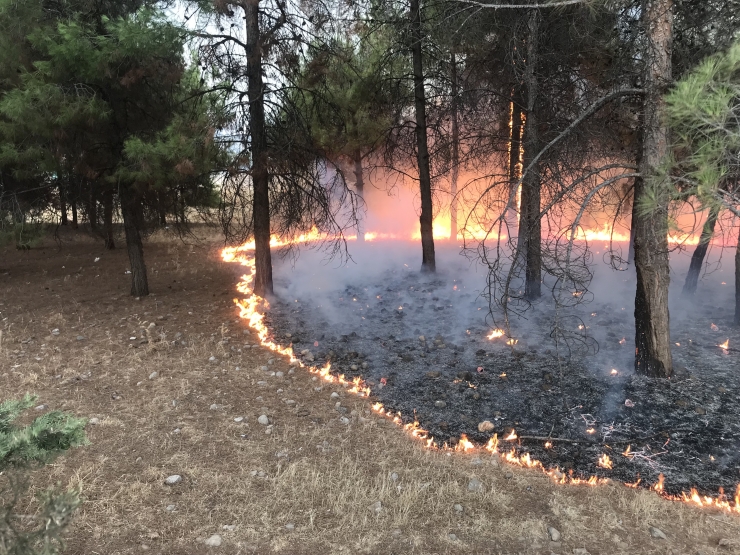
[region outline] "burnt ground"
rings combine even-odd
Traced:
[[[431,277],[416,272],[416,252],[389,254],[393,245],[372,245],[352,261],[348,272],[337,264],[321,264],[315,253],[305,253],[292,265],[285,263],[278,271],[278,298],[267,316],[277,338],[299,352],[308,348],[318,360],[331,360],[334,372],[363,377],[386,408],[401,413],[405,422],[416,420],[440,442],[456,443],[461,434],[484,444],[494,432],[480,433],[477,425],[485,419],[493,422],[500,439],[514,429],[523,440],[502,443],[531,454],[547,467],[557,466],[584,478],[594,474],[630,483],[640,479],[642,487],[657,483],[659,474],[664,474],[666,491],[676,494],[696,486],[700,493],[716,495],[720,487],[730,494],[740,482],[740,351],[725,351],[716,346],[729,338],[730,346],[740,346],[740,330],[732,327],[733,292],[731,267],[704,278],[694,299],[687,301],[674,294],[683,284],[685,255],[673,255],[671,303],[673,354],[678,373],[670,380],[648,379],[633,373],[633,274],[597,268],[590,301],[572,309],[566,321],[585,325],[593,347],[590,354],[557,352],[549,334],[555,314],[552,301],[547,295],[511,326],[518,343],[512,347],[486,337],[494,325],[486,321],[487,304],[479,294],[483,274],[451,252],[445,253],[448,270]],[[613,470],[597,467],[597,460],[605,453],[613,460]],[[553,447],[546,450],[544,438],[552,438]]]

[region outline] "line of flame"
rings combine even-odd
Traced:
[[[401,413],[387,411],[381,402],[375,402],[371,408],[377,414],[388,418],[401,427],[412,437],[421,441],[430,449],[468,453],[482,451],[498,455],[501,460],[513,465],[538,470],[546,474],[559,484],[595,486],[610,483],[610,479],[593,475],[586,479],[574,476],[572,468],[566,475],[559,467],[546,468],[541,461],[532,458],[529,453],[518,454],[515,448],[505,451],[499,450],[498,434],[494,434],[485,445],[476,445],[464,433],[453,447],[444,442],[441,446],[428,431],[422,428],[417,420],[404,424]],[[269,331],[264,322],[264,313],[259,311],[260,307],[269,309],[269,302],[255,294],[252,289],[253,278],[245,274],[237,285],[237,290],[244,295],[244,299],[233,299],[239,310],[239,314],[258,335],[261,345],[288,358],[292,366],[303,368],[327,382],[343,386],[351,393],[367,398],[372,394],[370,388],[359,376],[349,380],[343,375],[331,374],[331,365],[328,361],[323,367],[308,365],[296,357],[292,346],[285,347],[276,343],[268,337]],[[702,508],[713,508],[732,513],[740,514],[740,484],[738,484],[733,501],[729,500],[721,487],[718,497],[701,496],[695,488],[677,495],[667,494],[664,489],[664,476],[660,473],[658,482],[648,488],[668,500],[678,501]],[[222,259],[226,262],[235,262],[248,268],[253,276],[255,264],[254,257],[245,254],[254,250],[254,242],[235,247],[227,247],[222,250]],[[600,466],[611,469],[611,460],[605,454],[598,461]],[[626,487],[637,488],[641,481],[639,477],[635,483],[625,483]],[[518,439],[514,429],[504,440]],[[276,239],[271,241],[271,245],[278,246],[283,243]],[[629,457],[629,446],[623,455]]]

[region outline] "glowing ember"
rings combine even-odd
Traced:
[[[711,323],[710,328],[713,331],[719,331],[719,330],[718,326],[713,323]]]
[[[487,337],[487,339],[491,340],[502,337],[504,335],[504,331],[500,329],[494,329]]]
[[[573,297],[579,297],[583,295],[583,291],[574,291],[572,294]]]
[[[585,431],[589,434],[593,434],[597,431],[593,428],[589,428]]]
[[[604,454],[602,454],[598,460],[598,466],[602,468],[608,469],[612,469],[612,462],[608,455]]]
[[[548,441],[544,443],[544,447],[547,449],[548,449],[552,447],[552,442]]]
[[[628,445],[624,452],[623,451],[622,455],[628,458],[632,458],[633,456],[633,454],[631,452],[631,445]]]
[[[610,373],[613,377],[614,376],[618,375],[618,370],[614,369],[612,369]]]
[[[622,345],[626,344],[626,338],[623,337],[623,338],[618,342]]]
[[[725,342],[719,345],[717,345],[721,348],[726,352],[729,350],[729,340],[728,338]]]
[[[505,343],[508,345],[512,346],[517,344],[518,342],[518,340],[513,338],[511,338]]]
[[[510,433],[507,437],[503,438],[507,441],[512,441],[517,439],[518,437],[514,429],[512,429]]]

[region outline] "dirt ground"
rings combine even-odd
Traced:
[[[261,347],[239,318],[233,301],[241,267],[220,262],[218,242],[153,238],[145,245],[152,295],[140,300],[130,297],[126,250],[104,251],[101,244],[80,233],[64,235],[61,249],[51,240],[46,247],[20,253],[11,248],[0,251],[0,315],[2,335],[0,358],[0,398],[16,398],[28,391],[39,395],[39,403],[92,419],[86,428],[91,444],[66,454],[32,477],[36,489],[55,483],[81,489],[84,501],[69,532],[67,554],[355,554],[512,554],[629,553],[690,555],[740,552],[740,517],[669,502],[648,491],[636,491],[617,484],[596,487],[556,485],[542,473],[512,467],[485,453],[455,454],[427,451],[391,422],[370,412],[371,402],[320,382]],[[548,526],[561,532],[559,542],[550,541]],[[164,479],[177,473],[183,480],[169,487]],[[651,526],[664,531],[666,539],[651,537]],[[269,427],[257,421],[263,414],[269,418]]]

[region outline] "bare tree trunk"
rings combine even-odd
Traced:
[[[61,225],[68,226],[67,201],[67,193],[63,178],[59,174],[57,177],[59,191],[60,207]]]
[[[147,275],[143,252],[143,246],[140,232],[140,228],[142,220],[141,208],[141,200],[132,196],[122,195],[121,206],[128,254],[131,267],[132,284],[131,285],[131,295],[137,297],[147,296],[149,293]]]
[[[246,50],[251,143],[253,196],[253,225],[255,241],[255,269],[254,292],[261,297],[273,294],[273,283],[270,244],[270,219],[269,178],[267,162],[267,143],[266,138],[263,87],[261,40],[259,22],[259,0],[249,0],[244,4],[246,33]]]
[[[436,272],[436,265],[433,232],[433,209],[431,187],[430,166],[427,135],[426,104],[422,58],[422,37],[420,0],[411,0],[410,11],[412,38],[412,53],[416,126],[417,158],[419,174],[421,203],[420,226],[422,245],[422,271]]]
[[[669,324],[668,291],[670,281],[667,236],[668,227],[667,204],[662,202],[651,214],[640,213],[640,202],[645,192],[645,178],[656,174],[656,170],[667,152],[667,129],[661,118],[665,103],[663,97],[671,79],[672,0],[643,0],[642,17],[647,43],[644,55],[645,71],[645,92],[643,110],[642,156],[640,170],[643,177],[637,179],[635,184],[634,231],[635,262],[637,278],[637,288],[635,300],[635,325],[636,329],[635,352],[635,369],[639,373],[655,377],[670,377],[673,372]]]
[[[112,191],[108,190],[104,192],[104,198],[103,202],[104,206],[104,234],[105,248],[109,250],[115,249],[115,246],[113,232],[113,196]]]
[[[541,221],[540,217],[541,205],[541,180],[538,162],[526,174],[522,183],[521,212],[520,222],[524,222],[524,227],[520,226],[520,236],[524,236],[526,247],[525,298],[532,300],[541,297]],[[529,167],[531,162],[540,150],[537,113],[538,79],[537,74],[539,25],[541,16],[538,10],[531,10],[528,16],[527,51],[525,74],[525,80],[527,107],[524,134],[524,167]]]
[[[159,225],[163,227],[167,225],[166,212],[165,196],[163,192],[157,193],[157,208],[159,220]]]
[[[740,327],[740,232],[738,238],[738,242],[736,247],[735,260],[735,305],[734,324]]]
[[[452,151],[451,162],[452,164],[450,190],[451,195],[450,212],[450,239],[456,242],[458,230],[458,200],[457,196],[458,190],[459,164],[459,133],[458,110],[458,86],[457,63],[454,51],[451,55],[451,108],[452,116],[451,129]]]
[[[520,176],[520,171],[519,167],[522,151],[522,140],[523,112],[524,100],[522,87],[517,84],[512,94],[511,107],[511,120],[509,162],[509,179],[510,183],[509,198],[513,198],[516,203],[516,191],[513,190],[518,183]]]
[[[88,182],[90,189],[88,199],[88,206],[87,210],[88,214],[88,218],[91,230],[97,230],[97,200],[96,196],[97,190],[93,183]]]
[[[355,179],[355,188],[358,195],[364,200],[364,179],[362,163],[362,155],[359,149],[355,153],[353,158]],[[364,240],[364,227],[362,219],[362,214],[358,213],[357,215],[358,229],[358,241],[363,242]]]
[[[695,249],[685,281],[682,292],[683,296],[693,296],[697,288],[698,280],[708,248],[712,238],[717,221],[719,212],[715,207],[711,208],[706,221],[703,227],[699,243]]]

